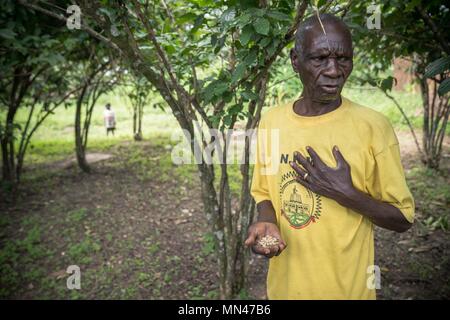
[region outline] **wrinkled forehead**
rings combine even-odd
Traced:
[[[317,51],[327,50],[330,49],[334,52],[349,54],[352,54],[353,50],[351,37],[349,33],[341,28],[333,28],[333,25],[325,25],[326,35],[324,34],[322,29],[313,28],[307,31],[305,35],[303,50],[305,54],[311,53]]]

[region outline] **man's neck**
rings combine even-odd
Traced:
[[[323,114],[328,113],[338,108],[341,104],[341,96],[335,100],[328,102],[321,102],[315,101],[309,97],[306,96],[301,98],[295,102],[294,107],[294,112],[299,115],[304,116],[318,116]]]

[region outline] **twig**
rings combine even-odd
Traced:
[[[415,142],[417,148],[423,159],[425,158],[425,156],[419,144],[412,125],[408,117],[402,108],[394,97],[390,95],[387,91],[382,90],[386,96],[387,97],[395,104],[397,108],[401,113],[403,117],[407,123],[408,126]]]
[[[40,12],[55,18],[61,21],[67,22],[67,18],[62,15],[60,15],[51,11],[30,3],[24,0],[18,0],[19,4],[29,8]],[[119,47],[109,39],[105,37],[86,25],[80,24],[80,28],[85,31],[87,32],[96,38],[104,42],[116,50],[121,51]]]
[[[417,10],[426,24],[430,27],[435,36],[439,42],[442,49],[449,55],[450,55],[450,49],[449,42],[444,39],[437,26],[436,25],[423,8],[419,3]]]

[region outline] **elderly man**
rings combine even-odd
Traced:
[[[291,52],[291,61],[303,84],[303,93],[297,101],[269,110],[261,119],[258,136],[258,157],[255,166],[252,184],[252,194],[257,204],[258,220],[250,226],[246,243],[256,253],[270,258],[267,286],[268,299],[376,299],[374,280],[379,274],[374,274],[374,225],[403,233],[411,227],[414,217],[414,201],[406,183],[400,157],[398,140],[387,118],[372,109],[361,106],[341,96],[341,91],[353,67],[353,53],[351,35],[346,25],[334,15],[322,14],[320,20],[315,16],[304,21],[297,30],[295,47]],[[267,236],[278,238],[278,244],[267,247],[261,246],[259,240]],[[279,130],[279,139],[272,141],[269,134],[262,136],[261,130]],[[271,173],[266,167],[270,160],[279,162],[278,170]]]

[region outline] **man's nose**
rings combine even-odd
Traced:
[[[333,78],[338,78],[339,76],[339,72],[337,59],[335,58],[329,58],[327,62],[327,65],[325,70],[324,75]]]

